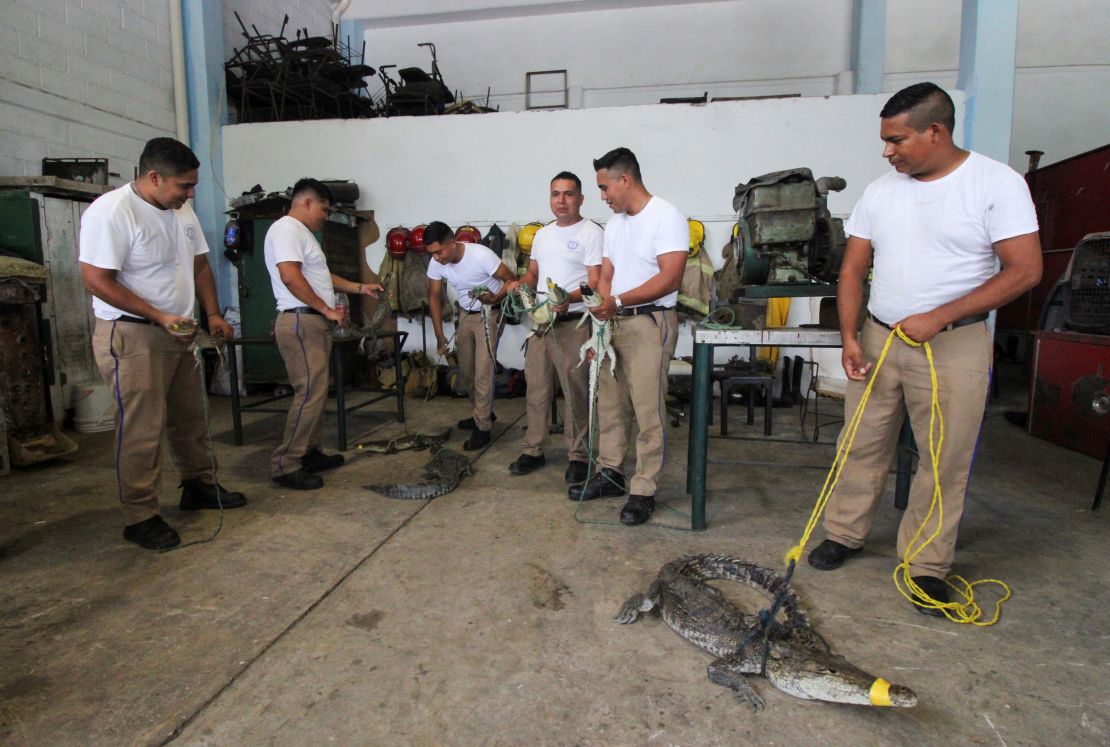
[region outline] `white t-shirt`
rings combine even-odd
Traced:
[[[875,265],[867,310],[885,323],[896,323],[913,314],[923,313],[963,296],[984,283],[997,272],[998,262],[992,243],[1038,231],[1037,217],[1025,180],[1010,167],[971,151],[965,161],[953,172],[937,180],[924,182],[893,171],[873,181],[866,189],[845,226],[846,234],[871,241]]]
[[[604,230],[591,220],[583,219],[571,226],[563,227],[553,222],[540,229],[534,236],[530,259],[538,263],[538,292],[545,292],[548,278],[568,292],[578,290],[580,284],[588,279],[587,267],[602,265]],[[584,310],[584,304],[578,301],[569,307],[570,313]]]
[[[188,317],[194,316],[195,299],[194,257],[209,252],[197,215],[189,203],[176,210],[163,210],[145,201],[127,184],[99,197],[86,209],[80,224],[79,261],[103,269],[116,270],[117,281],[162,312]],[[93,296],[93,310],[97,318],[108,320],[131,315]]]
[[[322,248],[310,230],[296,218],[286,215],[273,223],[266,234],[264,244],[265,264],[269,273],[278,312],[307,305],[295,296],[282,282],[277,264],[281,262],[300,262],[302,273],[314,292],[330,307],[334,307],[336,296],[333,285],[332,275]]]
[[[484,285],[493,293],[498,292],[503,283],[493,276],[502,262],[497,254],[483,245],[464,242],[459,242],[464,249],[463,257],[456,263],[441,264],[433,258],[429,264],[426,277],[435,280],[446,280],[456,291],[460,307],[469,311],[479,310],[482,304],[470,296],[470,290],[479,285]]]
[[[604,255],[614,266],[611,294],[618,295],[641,285],[659,273],[658,255],[677,251],[688,252],[690,238],[687,220],[673,205],[657,196],[652,196],[642,210],[633,217],[623,213],[615,214],[606,225],[604,232]],[[675,307],[678,293],[675,291],[648,303],[666,307]]]

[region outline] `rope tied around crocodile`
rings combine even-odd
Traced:
[[[981,627],[994,625],[1000,617],[1001,607],[1012,595],[1010,587],[999,579],[983,579],[971,582],[960,576],[949,576],[944,582],[964,600],[944,603],[931,598],[912,580],[910,565],[923,549],[939,535],[943,522],[943,504],[938,463],[944,436],[943,418],[940,406],[938,381],[931,345],[911,339],[898,327],[891,331],[886,340],[856,409],[846,426],[824,484],[799,542],[786,553],[786,583],[771,605],[759,613],[760,626],[747,634],[745,645],[761,632],[764,642],[764,669],[768,650],[767,637],[797,564],[840,478],[878,374],[896,337],[912,347],[923,347],[929,365],[931,385],[931,396],[928,446],[934,485],[931,503],[928,512],[908,544],[904,559],[895,568],[892,575],[896,587],[901,595],[913,604],[932,609],[940,609],[948,619],[961,624],[969,623]],[[983,621],[984,611],[974,599],[974,587],[985,584],[996,584],[1002,588],[1003,596],[996,601],[994,616],[989,620]],[[918,543],[935,512],[936,516],[935,529],[922,541]]]

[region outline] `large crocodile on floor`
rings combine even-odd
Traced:
[[[666,623],[684,638],[717,657],[707,668],[710,681],[735,690],[739,699],[760,710],[764,704],[743,675],[749,674],[765,676],[778,690],[800,698],[850,704],[913,707],[917,696],[909,689],[870,675],[829,651],[822,638],[813,630],[785,578],[765,567],[735,558],[711,555],[696,555],[666,563],[647,592],[629,597],[614,619],[623,624],[635,622],[641,613],[659,608]],[[775,598],[782,592],[783,621],[771,621],[765,646],[759,615],[745,615],[706,581],[722,578],[739,582]]]
[[[435,498],[451,492],[458,486],[464,476],[475,474],[475,470],[467,458],[449,448],[444,448],[437,451],[423,469],[423,476],[426,482],[408,485],[400,484],[379,484],[363,486],[368,489],[390,498],[414,500],[423,500]]]

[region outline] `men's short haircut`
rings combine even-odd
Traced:
[[[440,221],[434,221],[426,225],[423,236],[423,242],[424,246],[429,246],[434,243],[442,243],[454,237],[452,229],[447,225]]]
[[[955,126],[955,112],[952,98],[942,89],[932,82],[922,82],[910,86],[899,91],[887,101],[880,113],[880,118],[889,118],[909,112],[907,122],[918,132],[922,132],[935,122],[943,125],[953,134]]]
[[[566,171],[562,171],[550,180],[553,182],[557,180],[568,180],[573,182],[576,186],[578,192],[582,192],[582,184],[580,178],[572,172]]]
[[[332,196],[328,187],[318,180],[311,178],[302,178],[295,183],[291,192],[290,199],[295,202],[299,198],[309,195],[320,201],[332,204]]]
[[[139,163],[140,174],[144,175],[153,170],[161,176],[168,177],[177,176],[199,168],[199,160],[190,148],[174,138],[162,137],[148,140],[140,156]]]
[[[593,162],[594,170],[598,171],[603,169],[620,173],[629,174],[637,183],[642,181],[640,169],[637,158],[633,152],[627,148],[621,147],[610,151]]]

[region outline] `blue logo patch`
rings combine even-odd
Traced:
[[[573,252],[577,251],[580,247],[580,243],[576,240],[573,239],[568,241],[566,247],[568,251]]]

